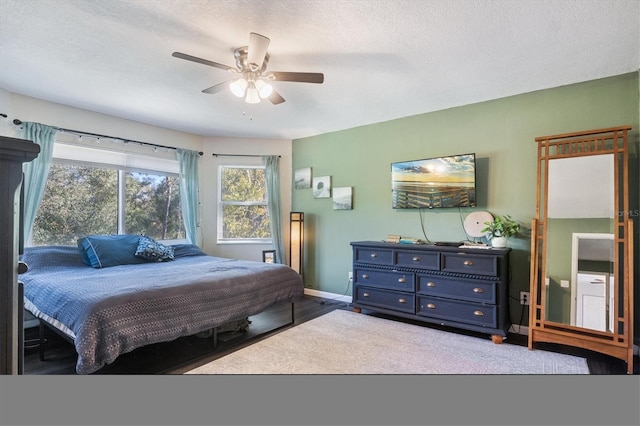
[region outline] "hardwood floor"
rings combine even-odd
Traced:
[[[176,339],[175,341],[150,345],[122,355],[112,364],[102,368],[94,375],[119,374],[180,374],[265,338],[292,326],[287,324],[291,318],[291,304],[285,304],[270,309],[250,318],[251,324],[246,332],[221,333],[218,337],[218,346],[214,351],[212,339],[193,336]],[[40,360],[37,346],[25,349],[24,375],[74,375],[77,356],[74,347],[55,333],[47,329],[45,335],[47,340],[44,361]],[[578,348],[567,347],[551,344],[538,344],[538,349],[560,352],[587,358],[590,374],[619,375],[626,375],[626,365],[622,360]],[[336,309],[352,310],[346,303],[306,296],[295,304],[295,319],[294,326]],[[503,344],[527,345],[526,335],[510,334]],[[393,319],[415,324],[426,325],[419,322],[401,319],[363,310],[364,314]],[[432,325],[428,326],[471,335],[486,336],[476,333]],[[640,363],[637,356],[634,362],[634,374],[640,374]],[[37,329],[32,329],[27,331],[37,333]]]

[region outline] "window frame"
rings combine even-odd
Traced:
[[[118,174],[117,205],[117,234],[126,234],[126,211],[125,207],[126,201],[125,179],[127,173],[140,173],[179,178],[179,163],[177,158],[171,158],[171,154],[155,155],[133,150],[119,149],[105,146],[101,147],[91,146],[84,143],[75,143],[57,139],[54,143],[51,164],[115,170]],[[157,240],[169,244],[187,243],[186,233],[184,238]],[[33,246],[32,234],[26,245]],[[157,168],[150,168],[150,164],[161,165]],[[93,158],[100,158],[94,162]]]
[[[256,245],[273,244],[273,240],[272,235],[268,238],[223,238],[224,226],[224,206],[229,205],[240,205],[249,206],[253,205],[264,206],[268,210],[268,199],[263,202],[249,201],[232,201],[230,202],[222,200],[222,177],[223,169],[227,168],[246,169],[259,169],[266,170],[265,164],[252,164],[235,162],[227,164],[219,164],[217,167],[217,182],[218,182],[216,194],[217,217],[216,236],[216,244],[252,244]],[[267,192],[266,183],[265,181],[265,192]],[[268,232],[271,234],[271,230]]]

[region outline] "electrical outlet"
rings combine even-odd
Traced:
[[[521,291],[520,294],[520,304],[523,305],[529,305],[530,303],[530,293],[525,291]]]
[[[353,273],[354,272],[350,271],[348,273],[348,278],[349,282],[353,282]]]

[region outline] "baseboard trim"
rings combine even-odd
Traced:
[[[304,288],[304,294],[306,295],[328,299],[342,302],[351,303],[353,298],[350,296],[337,294],[308,288]]]
[[[527,336],[529,335],[529,327],[524,325],[520,326],[521,325],[514,325],[512,324],[508,331],[511,333],[524,335]]]

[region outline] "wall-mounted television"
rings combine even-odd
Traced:
[[[430,208],[476,207],[476,170],[475,153],[468,154],[454,155],[407,161],[395,162],[391,164],[392,188],[392,208],[397,209]]]

